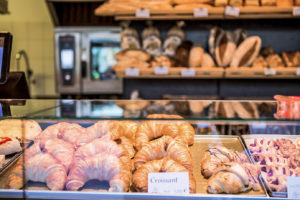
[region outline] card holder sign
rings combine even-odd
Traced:
[[[139,76],[139,69],[135,68],[131,67],[133,68],[126,68],[125,73],[126,76]]]
[[[164,66],[156,66],[154,69],[154,74],[157,75],[168,75],[169,71],[168,72],[168,67]]]
[[[298,67],[296,73],[297,76],[300,76],[300,67]]]
[[[277,74],[275,69],[270,68],[266,68],[264,71],[264,73],[266,76],[275,75]]]
[[[189,69],[182,69],[181,72],[181,76],[184,77],[192,77],[196,75],[195,69],[191,69],[193,68]]]
[[[189,194],[189,176],[188,172],[170,172],[166,173],[149,173],[148,176],[148,193],[165,194]]]
[[[139,18],[150,18],[150,10],[141,8],[142,9],[137,9],[136,12],[136,17]]]
[[[225,15],[230,16],[238,17],[240,13],[240,9],[238,7],[226,6],[225,11]]]
[[[194,17],[200,17],[198,18],[203,17],[208,17],[208,9],[206,8],[195,8],[194,11]]]
[[[296,199],[300,198],[300,177],[294,177],[288,176],[287,179],[287,186],[288,198],[291,199]]]

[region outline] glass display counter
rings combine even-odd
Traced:
[[[300,174],[300,120],[276,119],[277,105],[275,101],[202,101],[194,100],[180,101],[158,100],[149,101],[141,100],[30,100],[17,101],[1,100],[0,141],[1,166],[0,177],[0,198],[49,199],[189,199],[295,199],[294,187]]]

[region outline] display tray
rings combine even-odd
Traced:
[[[194,145],[190,147],[192,155],[194,168],[194,174],[196,181],[196,189],[197,193],[211,195],[207,193],[207,187],[208,179],[206,179],[202,176],[201,171],[201,163],[200,165],[201,158],[205,151],[207,151],[209,147],[219,146],[223,146],[230,149],[235,150],[239,152],[243,152],[247,150],[243,143],[240,137],[238,136],[213,135],[196,135],[195,138]],[[239,196],[244,196],[250,197],[248,196],[257,197],[265,197],[266,195],[266,191],[263,185],[261,184],[262,189],[259,191],[254,191],[252,190],[248,192],[237,194]],[[232,196],[231,194],[220,194],[222,197],[227,195]],[[251,162],[250,158],[249,159]]]
[[[249,155],[252,162],[255,162],[254,159],[251,154],[248,147],[253,143],[255,138],[260,139],[266,138],[267,139],[288,139],[293,140],[300,137],[299,135],[278,135],[260,134],[254,134],[250,135],[243,135],[242,138],[247,148],[247,152]],[[264,179],[266,173],[264,172],[262,172],[262,181],[269,195],[273,197],[287,197],[287,192],[275,192],[270,189],[265,178]]]

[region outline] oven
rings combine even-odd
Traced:
[[[114,56],[120,49],[120,36],[121,28],[117,27],[85,28],[59,27],[55,29],[55,46],[56,68],[56,78],[57,92],[62,95],[87,95],[122,94],[123,90],[122,80],[118,79],[115,73],[112,69],[112,66],[116,63]]]

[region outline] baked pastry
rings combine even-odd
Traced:
[[[191,49],[193,45],[194,44],[190,41],[185,41],[180,45],[179,45],[176,51],[174,58],[175,62],[175,66],[178,67],[188,67],[189,65],[189,54]]]
[[[257,36],[251,36],[253,37],[249,37],[239,45],[236,51],[233,56],[233,58],[230,65],[232,66],[230,67],[239,67],[250,66],[254,61],[258,55],[261,47],[261,39]]]
[[[154,67],[152,68],[159,66],[170,67],[172,67],[172,63],[170,59],[168,57],[164,56],[155,56],[153,59],[153,61],[151,61],[151,67]]]
[[[268,63],[267,62],[263,56],[258,56],[254,61],[252,67],[255,68],[264,68],[268,67]]]
[[[260,4],[259,5],[259,0],[245,0],[245,6],[259,6]]]
[[[202,60],[201,67],[206,68],[211,68],[216,66],[214,61],[212,57],[207,53],[204,53],[203,56]]]
[[[300,66],[300,53],[298,52],[283,52],[282,55],[283,60],[286,66],[289,67],[295,67]]]
[[[125,60],[132,59],[143,61],[147,61],[152,57],[149,54],[144,51],[140,50],[124,50],[119,52],[114,56],[117,61],[121,61]]]
[[[243,0],[229,0],[229,5],[232,6],[237,6],[238,7],[243,6]]]
[[[194,46],[190,51],[189,60],[189,67],[193,68],[200,67],[201,67],[202,62],[204,53],[204,49],[201,46],[197,45],[198,46]]]
[[[150,173],[157,172],[155,173],[162,172],[188,172],[189,174],[189,192],[191,193],[195,193],[196,191],[196,183],[195,179],[191,173],[184,167],[175,161],[167,157],[159,160],[153,160],[149,162],[148,162],[136,170],[134,174],[133,175],[133,185],[135,189],[139,192],[147,192],[148,190],[148,174]]]
[[[208,41],[209,51],[212,56],[215,56],[216,44],[217,39],[221,34],[222,33],[224,32],[221,28],[217,27],[213,27],[215,28],[210,29],[210,32]]]
[[[223,6],[223,7],[227,5],[228,5],[228,0],[215,0],[214,2],[214,6],[218,7],[219,6]]]
[[[22,151],[22,149],[20,143],[17,139],[13,138],[5,137],[0,137],[0,155],[7,155],[18,152]]]
[[[233,55],[236,50],[236,45],[234,42],[234,40],[232,34],[228,32],[222,32],[217,39],[216,43],[216,47],[215,56],[218,66],[223,67],[225,67],[229,65],[232,59]]]
[[[272,54],[274,55],[269,55],[266,59],[267,62],[269,67],[271,68],[275,68],[284,67],[283,61],[282,61],[281,57],[277,54]]]
[[[174,7],[175,10],[189,10],[194,11],[195,8],[207,8],[205,9],[213,8],[210,4],[206,4],[200,3],[190,4],[191,3],[187,4],[179,4]]]
[[[276,0],[261,0],[261,6],[276,6]]]

